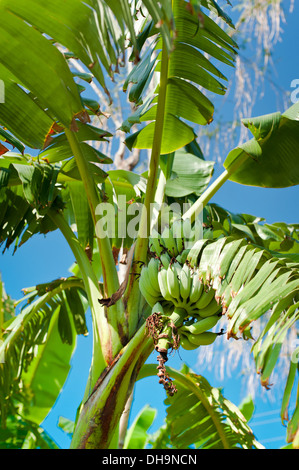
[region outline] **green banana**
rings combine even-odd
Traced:
[[[183,323],[184,320],[188,315],[186,310],[182,308],[176,307],[172,313],[169,317],[178,329],[179,328],[180,328]]]
[[[215,298],[213,298],[209,304],[204,308],[202,309],[198,309],[196,313],[200,316],[200,317],[205,318],[215,315],[216,313],[220,313],[220,312],[222,309],[221,305],[218,304]]]
[[[158,279],[160,290],[161,293],[164,299],[168,301],[172,301],[174,300],[170,293],[168,289],[167,276],[167,269],[165,269],[162,267],[158,274]]]
[[[171,259],[170,255],[167,253],[165,252],[160,254],[160,260],[165,269],[167,269],[170,263]]]
[[[178,277],[179,271],[181,268],[179,264],[178,263],[174,263],[174,264],[168,266],[167,271],[167,278],[168,290],[171,296],[178,301],[180,296],[180,286]]]
[[[218,335],[218,333],[210,332],[207,331],[200,334],[188,334],[187,337],[190,342],[191,343],[198,346],[209,345],[213,343],[216,339]]]
[[[179,253],[181,253],[184,249],[184,237],[182,221],[181,220],[177,220],[176,222],[175,220],[172,226],[172,233],[173,237],[175,240],[178,252]]]
[[[183,300],[189,299],[188,298],[190,294],[192,280],[191,276],[191,272],[187,264],[184,264],[184,265],[181,270],[179,279],[180,283],[180,295]]]
[[[182,334],[180,334],[180,344],[183,349],[188,350],[193,350],[199,348],[197,347],[199,346],[195,345],[189,341],[188,337]]]
[[[148,268],[145,266],[142,270],[139,280],[139,287],[141,292],[143,296],[147,302],[151,307],[156,304],[159,300],[162,300],[162,297],[161,292],[154,289],[150,281],[148,273]]]
[[[187,258],[190,250],[188,249],[186,249],[182,251],[176,258],[176,259],[179,263],[183,265],[184,264],[185,264]]]
[[[173,232],[174,236],[177,240],[178,245],[178,249],[179,247],[183,249],[186,247],[186,241],[190,240],[190,236],[192,233],[192,228],[189,220],[176,220],[173,224]]]
[[[162,245],[164,245],[167,250],[169,255],[172,257],[178,256],[179,252],[177,248],[176,242],[173,236],[171,228],[165,227],[161,235],[161,241]]]
[[[153,296],[161,296],[160,288],[158,282],[156,286],[153,283],[150,276],[150,272],[148,267],[144,266],[141,271],[140,279],[141,283],[145,286],[147,291]]]
[[[196,335],[203,333],[212,328],[217,324],[219,320],[219,316],[215,315],[200,320],[190,325],[185,325],[180,328],[180,331]]]
[[[155,253],[159,256],[165,249],[162,245],[161,247],[161,238],[159,233],[154,229],[153,229],[149,238],[149,250]]]
[[[160,291],[159,283],[158,282],[159,262],[159,260],[154,258],[151,258],[148,264],[148,271],[149,279],[153,286],[157,291]]]
[[[190,304],[192,304],[198,302],[203,292],[204,286],[202,282],[201,284],[197,270],[195,270],[192,277],[192,285],[191,287],[189,300]]]
[[[193,307],[194,308],[197,310],[202,309],[203,309],[208,306],[210,302],[211,302],[215,295],[215,291],[212,289],[211,288],[208,292],[204,291],[203,291],[201,296],[198,301],[197,301]]]

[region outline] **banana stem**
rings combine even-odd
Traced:
[[[154,201],[157,187],[157,180],[162,142],[165,113],[168,74],[168,66],[169,62],[168,53],[165,45],[163,42],[160,79],[160,84],[156,118],[154,136],[150,162],[148,176],[147,188],[145,196],[144,206],[145,212],[143,216],[146,223],[146,235],[144,231],[144,227],[141,222],[141,235],[148,237],[151,219],[151,205]],[[136,259],[146,260],[147,244],[141,244],[140,249],[137,240],[136,255],[139,254],[139,249],[141,257]]]
[[[173,311],[173,312],[167,319],[165,325],[159,338],[156,347],[156,351],[163,352],[167,353],[167,351],[172,345],[174,341],[174,328],[179,328],[182,324],[187,315],[186,311],[182,309],[178,308]]]
[[[136,242],[134,260],[139,262],[133,264],[131,273],[125,295],[125,301],[129,314],[129,337],[133,336],[139,323],[140,305],[141,298],[138,284],[135,280],[141,269],[141,263],[147,263],[148,238],[151,224],[151,206],[154,201],[157,187],[157,180],[162,142],[164,122],[166,101],[168,74],[168,69],[169,59],[167,49],[163,41],[161,65],[159,95],[153,142],[149,167],[146,193],[141,217],[139,233]]]
[[[185,220],[190,219],[193,223],[197,217],[206,205],[210,200],[217,192],[221,187],[232,175],[250,156],[244,153],[243,155],[231,164],[206,190],[197,200],[185,213],[182,218]]]
[[[160,171],[159,180],[157,188],[154,202],[156,207],[154,207],[152,217],[150,231],[150,234],[156,225],[157,224],[159,215],[160,209],[163,203],[165,190],[166,182],[166,178],[163,172],[164,171]]]
[[[100,202],[100,198],[92,175],[89,170],[89,163],[83,154],[78,140],[74,132],[65,128],[65,132],[77,163],[78,169],[83,182],[90,208],[95,228],[101,262],[103,281],[104,298],[110,298],[119,288],[119,279],[109,239],[107,235],[103,230],[101,224],[97,224],[98,220],[97,215],[97,207]],[[106,356],[110,363],[123,346],[127,336],[127,326],[124,313],[124,307],[123,302],[119,301],[108,308],[104,307],[104,312],[105,322],[100,321],[107,331],[101,335],[107,338],[111,337],[109,353],[107,347],[109,342],[104,339],[104,347],[108,355]]]
[[[72,439],[71,448],[108,449],[114,435],[125,406],[132,390],[132,387],[141,368],[153,349],[153,343],[152,339],[147,337],[145,323],[123,349],[114,362],[99,379],[90,396],[82,407]]]
[[[85,190],[89,204],[96,232],[97,240],[99,247],[99,254],[100,254],[103,278],[104,293],[105,297],[109,297],[118,290],[119,284],[118,275],[113,256],[109,239],[102,229],[100,224],[97,225],[96,209],[100,202],[100,199],[92,176],[88,166],[89,162],[85,158],[81,149],[80,144],[74,132],[68,129],[65,129],[65,133],[76,160],[77,165]]]

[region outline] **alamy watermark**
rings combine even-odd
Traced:
[[[151,230],[147,230],[147,223],[148,217],[147,210],[144,204],[140,203],[127,204],[125,195],[119,195],[116,204],[112,204],[107,202],[100,203],[96,208],[95,214],[99,218],[95,228],[97,237],[102,238],[109,237],[111,240],[117,236],[120,240],[128,237],[135,240],[138,237],[145,238],[158,232],[161,234],[165,228],[171,227],[174,220],[183,220],[183,214],[192,206],[188,203],[181,204],[177,203],[159,205],[155,203],[150,205],[150,220],[155,220],[155,214],[160,214],[159,218],[151,225]],[[193,224],[188,219],[184,221],[182,232],[178,230],[171,231],[174,238],[183,237],[185,242],[185,247],[190,248],[198,240],[203,238],[203,215],[202,208],[200,208]],[[178,226],[174,223],[174,227]]]
[[[291,94],[290,98],[292,103],[294,104],[298,102],[299,100],[299,79],[293,79],[290,85],[292,89],[293,87],[294,89]]]

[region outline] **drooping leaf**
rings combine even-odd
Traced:
[[[206,240],[206,245],[203,249],[195,246],[189,256],[189,261],[198,265],[199,275],[203,282],[215,291],[215,298],[222,307],[222,312],[228,318],[227,331],[227,337],[242,338],[252,341],[252,352],[262,385],[269,389],[271,385],[271,377],[281,353],[282,346],[287,342],[289,332],[299,319],[299,263],[291,262],[285,255],[277,256],[267,250],[250,243],[245,239],[236,239],[232,237],[222,237],[216,240]],[[253,339],[250,333],[252,323],[267,314],[268,318],[258,337]],[[285,404],[290,393],[293,381],[287,383]],[[297,407],[290,422],[294,423],[296,419]],[[294,439],[295,434],[290,432]]]
[[[74,116],[82,112],[83,108],[80,97],[71,73],[64,58],[55,46],[35,28],[30,27],[28,23],[24,21],[23,17],[12,13],[13,5],[9,2],[3,1],[0,8],[2,21],[0,31],[0,37],[3,45],[0,56],[0,62],[13,75],[12,79],[33,93],[53,117],[57,119],[63,124],[68,127],[70,126]],[[25,4],[21,2],[24,9]],[[5,77],[3,82],[6,83]]]
[[[229,153],[224,163],[224,167],[227,169],[245,156],[250,157],[230,176],[230,180],[241,184],[264,187],[280,188],[292,186],[299,184],[299,174],[298,165],[299,155],[298,151],[299,135],[299,104],[296,103],[282,114],[278,112],[250,119],[243,119],[243,123],[252,133],[254,137]]]
[[[59,331],[59,324],[61,313],[61,307],[57,309],[53,314],[49,326],[45,342],[40,346],[37,353],[28,367],[26,372],[22,375],[22,379],[27,392],[32,398],[31,401],[24,410],[24,417],[37,424],[41,424],[51,410],[57,399],[61,391],[70,370],[70,361],[76,345],[76,341],[74,333],[74,326],[70,324],[70,328],[72,332],[71,338],[68,338],[68,343],[62,343]]]
[[[47,414],[53,405],[67,376],[69,369],[69,361],[76,344],[76,334],[86,334],[86,326],[83,319],[82,304],[77,306],[76,310],[70,311],[70,305],[63,294],[65,289],[77,289],[81,297],[82,283],[81,279],[71,278],[69,279],[60,279],[47,284],[37,286],[24,290],[25,296],[22,300],[27,300],[27,304],[12,320],[8,320],[3,326],[4,330],[3,341],[0,346],[0,356],[5,359],[0,365],[0,405],[1,415],[4,421],[8,412],[13,413],[17,402],[23,402],[24,414],[39,425],[39,419]],[[65,306],[61,317],[61,305]],[[57,379],[53,380],[53,374]]]
[[[237,407],[223,396],[219,389],[212,387],[204,377],[196,374],[185,365],[180,372],[167,366],[167,374],[173,378],[178,392],[164,401],[167,407],[166,426],[161,427],[162,441],[166,442],[167,448],[186,449],[190,448],[201,449],[231,449],[235,448],[252,449],[263,448],[256,440],[245,418]],[[141,377],[156,373],[154,364],[146,364],[141,371]],[[157,432],[155,439],[160,443],[161,437]],[[157,450],[156,443],[152,441],[153,448]]]

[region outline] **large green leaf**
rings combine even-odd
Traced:
[[[46,143],[55,121],[64,126],[75,128],[74,119],[78,118],[85,122],[90,119],[84,107],[90,108],[85,98],[80,96],[80,90],[74,79],[79,75],[72,73],[67,62],[68,57],[81,61],[89,72],[88,81],[95,77],[109,95],[105,82],[105,75],[113,76],[114,70],[118,68],[119,56],[124,50],[128,31],[136,56],[138,47],[134,27],[134,20],[131,13],[131,3],[127,1],[122,2],[119,9],[119,2],[67,0],[62,3],[57,0],[42,2],[35,0],[2,0],[0,7],[1,20],[0,35],[2,46],[0,54],[0,75],[5,87],[5,100],[0,111],[0,123],[22,142],[30,147],[42,149]],[[165,8],[158,10],[153,7],[153,2],[147,1],[150,10],[154,9],[158,15],[157,20],[165,19]],[[162,28],[165,37],[167,31],[170,38],[169,29],[165,24]],[[85,74],[79,77],[85,79]]]
[[[237,407],[223,396],[219,389],[212,387],[204,377],[196,374],[184,365],[181,372],[167,366],[167,374],[174,380],[177,390],[173,397],[169,397],[164,401],[167,407],[166,426],[153,436],[152,445],[154,449],[158,449],[161,442],[169,448],[186,449],[190,448],[201,449],[231,449],[235,448],[252,449],[264,448],[256,440],[245,418]],[[151,364],[146,364],[141,371],[140,377],[155,374],[155,366]]]
[[[299,103],[296,103],[282,114],[278,112],[254,118],[242,120],[243,124],[252,132],[254,138],[241,145],[229,153],[224,163],[224,167],[227,169],[234,163],[246,156],[250,157],[230,176],[230,180],[242,184],[256,186],[278,188],[293,186],[299,184]]]
[[[299,319],[299,264],[283,254],[278,256],[249,242],[244,238],[236,239],[232,236],[227,238],[221,237],[215,241],[207,240],[205,246],[198,241],[188,255],[191,265],[198,265],[199,275],[203,282],[215,291],[215,298],[222,307],[222,312],[228,318],[227,331],[227,338],[242,338],[252,341],[252,349],[257,371],[260,375],[261,384],[269,389],[273,371],[279,358],[283,344],[287,344],[290,329],[294,328]],[[258,338],[253,340],[250,330],[253,322],[261,318],[265,316],[266,323],[262,328]],[[292,420],[295,427],[297,412],[295,408]],[[290,395],[290,384],[287,384],[288,390],[287,394]]]
[[[265,249],[277,257],[287,257],[291,261],[298,262],[299,246],[299,229],[298,224],[287,224],[284,222],[276,222],[272,224],[267,223],[265,219],[253,215],[241,213],[235,214],[214,203],[210,203],[204,208],[203,219],[207,228],[204,231],[204,237],[216,239],[222,236],[231,236],[237,239],[245,238],[249,241],[260,247]]]
[[[66,126],[70,126],[74,116],[82,112],[83,108],[79,94],[71,73],[63,56],[53,44],[35,28],[33,28],[20,16],[11,11],[11,2],[3,1],[0,6],[1,18],[0,36],[2,45],[0,56],[0,63],[12,74],[11,79],[26,88],[35,95],[44,108],[48,108],[50,114]],[[26,2],[22,2],[23,8]],[[6,85],[6,77],[3,81]]]
[[[104,66],[107,72],[112,73],[111,64],[117,64],[117,55],[123,47],[123,39],[126,20],[132,24],[132,18],[122,16],[120,10],[113,7],[113,2],[107,2],[92,0],[85,2],[78,0],[67,0],[62,3],[57,0],[51,0],[45,3],[37,0],[15,0],[14,2],[4,1],[2,6],[20,18],[24,20],[49,36],[72,52],[74,56],[79,58],[92,72],[100,83],[105,87],[104,75],[100,63]],[[129,9],[127,0],[122,7],[121,10]],[[110,6],[116,14],[117,22],[113,17]],[[134,31],[130,28],[131,35],[134,43]]]
[[[32,288],[24,289],[25,297],[20,300],[28,302],[17,315],[3,324],[4,333],[3,340],[0,346],[0,357],[5,359],[0,365],[0,405],[1,415],[4,421],[8,411],[12,413],[17,402],[22,402],[26,415],[38,424],[40,418],[45,415],[53,405],[69,370],[68,364],[76,343],[76,334],[87,334],[85,319],[86,302],[83,300],[82,281],[74,277],[67,279],[59,279],[49,283],[36,286]],[[45,388],[42,378],[50,381]],[[30,402],[35,407],[31,413],[30,409]],[[57,375],[57,383],[53,378],[52,374]],[[74,288],[77,293],[70,293]],[[47,395],[47,389],[51,392]]]
[[[173,4],[173,19],[175,27],[173,46],[169,59],[165,114],[161,154],[171,153],[188,144],[195,138],[192,128],[186,122],[204,125],[212,121],[214,108],[208,98],[202,93],[201,88],[217,94],[225,94],[225,87],[219,80],[226,80],[225,76],[205,57],[204,52],[223,63],[233,65],[235,50],[235,44],[227,34],[207,16],[201,11],[194,10],[188,6],[186,2],[181,0],[175,0]],[[151,81],[153,71],[160,72],[160,63],[161,52],[157,55],[156,51],[162,48],[159,40],[155,51],[153,43],[150,50],[145,53],[143,59],[130,74],[125,83],[124,89],[126,90],[129,83],[133,83],[129,94],[129,99],[142,107],[123,124],[123,129],[128,132],[133,123],[149,122],[146,126],[125,140],[129,148],[135,147],[143,149],[152,147],[157,109],[156,105],[158,97],[148,95],[144,106],[142,97]],[[155,92],[158,96],[159,89]]]
[[[22,376],[23,383],[27,393],[32,397],[32,401],[24,410],[24,417],[29,420],[37,424],[41,424],[48,414],[55,403],[61,391],[70,370],[70,361],[76,345],[76,339],[74,326],[70,322],[72,334],[72,340],[70,344],[64,343],[61,340],[58,323],[61,313],[59,306],[52,316],[45,341],[42,345],[39,346],[38,351],[30,365],[26,371]]]
[[[201,159],[194,155],[183,150],[178,150],[175,154],[172,170],[172,174],[171,178],[167,180],[165,191],[166,196],[177,198],[183,197],[191,194],[200,195],[208,185],[212,175],[214,166],[214,162],[206,161]]]

